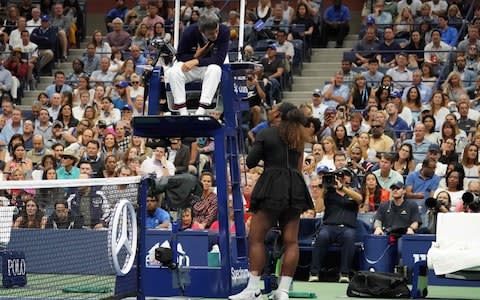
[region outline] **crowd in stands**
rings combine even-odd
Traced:
[[[368,0],[364,6],[361,35],[351,54],[345,56],[330,80],[313,91],[311,99],[300,105],[308,119],[306,126],[311,138],[305,149],[303,172],[315,203],[315,210],[305,212],[303,217],[323,216],[331,204],[323,196],[322,181],[326,173],[349,168],[350,172],[342,172],[342,186],[348,186],[363,203],[350,208],[356,213],[374,213],[392,198],[399,203],[404,199],[420,210],[407,234],[423,229],[434,231],[431,221],[432,209],[424,203],[430,196],[442,202],[442,212],[470,210],[463,206],[462,197],[465,191],[480,193],[480,112],[480,56],[480,9],[445,0],[419,1],[398,1]],[[9,6],[2,33],[3,60],[0,69],[1,111],[0,118],[0,168],[3,180],[106,178],[156,173],[158,178],[188,172],[198,175],[204,187],[204,192],[199,202],[182,214],[182,228],[203,229],[218,228],[213,154],[214,144],[211,138],[172,138],[160,141],[150,141],[132,134],[131,119],[142,114],[149,99],[144,99],[143,65],[151,63],[156,54],[150,43],[151,38],[159,37],[172,44],[173,10],[166,1],[139,0],[135,7],[127,8],[122,0],[118,0],[106,16],[104,29],[95,30],[82,58],[74,59],[70,74],[55,70],[53,83],[39,93],[29,113],[16,107],[18,89],[34,87],[40,75],[52,71],[56,62],[67,60],[68,48],[77,47],[85,31],[82,12],[76,0],[36,7]],[[314,0],[302,0],[296,4],[283,0],[275,4],[267,0],[259,0],[254,10],[247,10],[243,60],[258,62],[262,67],[247,75],[248,101],[251,108],[245,123],[249,144],[253,144],[260,129],[278,124],[277,104],[282,101],[282,89],[288,87],[297,57],[307,60],[311,46],[327,46],[330,35],[336,35],[335,45],[340,48],[349,29],[350,15],[348,7],[337,0],[325,10]],[[22,208],[13,227],[44,228],[102,228],[107,226],[114,199],[110,191],[87,188],[69,196],[56,189],[40,191],[26,188],[0,191],[9,202]],[[181,10],[181,28],[192,25],[205,10],[223,14],[213,1],[203,1],[203,7],[195,7],[195,1],[187,0]],[[165,213],[159,209],[162,200],[154,195],[148,195],[149,228],[170,228]],[[246,210],[256,181],[262,172],[262,166],[247,170],[242,159],[243,194]],[[238,36],[239,15],[231,10],[223,20],[230,26],[231,50],[235,52]],[[161,115],[170,113],[166,98],[161,96]],[[314,39],[321,29],[325,29],[319,42]],[[385,233],[384,226],[377,226],[375,233]]]

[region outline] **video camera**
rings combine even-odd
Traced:
[[[336,181],[337,176],[338,178],[342,178],[346,175],[352,176],[352,174],[350,170],[346,168],[341,168],[341,169],[330,172],[328,172],[324,173],[322,180],[322,184],[324,188],[328,190],[332,190],[335,189]]]
[[[476,213],[480,212],[480,195],[470,192],[465,192],[462,196],[463,204],[464,208],[469,208],[472,212]]]
[[[176,55],[176,51],[174,48],[169,42],[162,38],[158,38],[151,39],[150,44],[151,46],[159,51],[159,55],[162,56],[172,57]]]

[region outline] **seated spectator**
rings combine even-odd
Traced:
[[[292,63],[295,52],[293,44],[289,41],[287,39],[287,34],[285,30],[281,29],[279,29],[276,34],[276,38],[277,42],[276,41],[275,45],[277,49],[277,53],[283,53],[285,56],[285,68],[287,71],[290,70],[290,64]]]
[[[110,63],[110,59],[107,57],[102,57],[100,60],[100,70],[93,71],[90,77],[90,80],[95,83],[102,83],[107,86],[110,85],[113,80],[116,74],[110,71],[109,72]]]
[[[468,182],[468,186],[467,191],[468,192],[478,195],[480,194],[480,181],[478,180],[471,180]],[[471,208],[469,207],[464,207],[463,202],[462,200],[455,208],[455,211],[458,212],[472,212]]]
[[[375,53],[378,48],[379,43],[376,37],[376,32],[374,27],[368,27],[365,36],[360,40],[356,44],[353,49],[355,52],[355,63],[359,66],[370,66],[371,60],[375,58]],[[371,71],[373,76],[376,72]],[[377,67],[378,69],[378,64]]]
[[[54,210],[53,214],[48,217],[45,228],[50,229],[68,229],[66,230],[75,229],[82,229],[84,224],[83,219],[75,215],[70,211],[68,207],[68,203],[62,200],[55,202],[54,206]]]
[[[442,34],[437,28],[432,31],[432,41],[425,46],[425,62],[431,64],[433,68],[433,74],[437,74],[442,68],[448,59],[450,49],[451,51],[451,46],[441,40]]]
[[[385,111],[387,112],[388,116],[386,123],[387,127],[389,127],[395,131],[396,136],[397,140],[399,138],[403,140],[410,132],[410,126],[412,122],[410,109],[404,108],[400,98],[401,94],[397,91],[394,91],[390,101],[385,107]],[[404,118],[404,114],[408,118],[407,121]],[[402,110],[402,115],[400,115],[400,110]]]
[[[479,152],[479,147],[475,144],[470,144],[465,147],[463,152],[462,157],[461,163],[465,172],[465,176],[468,178],[476,178],[480,177],[479,155],[478,150]]]
[[[134,44],[132,44],[131,48],[130,46],[131,58],[135,66],[140,68],[136,68],[135,72],[139,75],[142,75],[143,73],[143,68],[141,68],[139,67],[147,64],[147,58],[143,55],[139,46]],[[130,78],[125,77],[128,79]]]
[[[190,150],[188,146],[182,144],[182,140],[179,138],[169,138],[170,145],[167,149],[167,153],[168,161],[174,164],[175,168],[175,174],[186,173],[188,170],[189,163],[190,157]]]
[[[390,186],[391,191],[392,189],[393,200],[385,203],[380,204],[375,216],[374,227],[374,234],[377,235],[389,234],[398,230],[406,230],[406,234],[415,234],[415,232],[419,227],[422,221],[421,220],[417,203],[411,200],[405,199],[405,191],[403,182],[400,181]]]
[[[147,51],[149,44],[148,26],[144,23],[140,23],[142,24],[139,24],[132,38],[132,42],[130,47],[130,51],[133,46],[137,46],[142,52]]]
[[[451,71],[442,86],[444,94],[448,95],[449,100],[456,102],[458,102],[460,96],[464,94],[468,91],[464,88],[463,82],[468,83],[461,79],[461,74],[455,71]],[[471,75],[475,76],[474,74]]]
[[[421,68],[422,74],[422,80],[425,84],[427,86],[433,89],[436,84],[437,78],[434,74],[433,72],[433,68],[432,64],[428,63],[429,62],[424,62]],[[428,99],[427,103],[430,99],[426,98],[421,98],[424,99]]]
[[[388,190],[381,187],[376,175],[368,171],[363,178],[363,181],[361,187],[362,196],[364,202],[360,205],[359,210],[361,212],[372,212],[376,211],[381,203],[390,201],[390,193]]]
[[[212,191],[213,181],[214,179],[212,174],[208,172],[204,172],[199,176],[203,186],[203,192],[200,200],[195,203],[192,208],[193,216],[193,220],[192,229],[206,229],[210,228],[211,224],[217,219],[218,210],[217,206],[218,204],[217,195]]]
[[[19,108],[14,108],[12,111],[11,119],[9,123],[8,120],[6,124],[0,133],[0,146],[5,146],[9,144],[13,135],[18,134],[23,134],[23,127],[22,112]],[[4,107],[3,105],[2,103],[2,107]]]
[[[123,30],[123,23],[122,18],[117,17],[112,21],[113,27],[113,31],[108,33],[106,37],[106,41],[111,47],[112,53],[118,50],[123,51],[127,50],[130,46],[131,42],[131,38],[130,34]],[[116,0],[122,2],[124,0]]]
[[[392,27],[388,27],[384,29],[383,38],[383,42],[378,45],[376,58],[378,61],[380,66],[383,67],[390,68],[395,67],[396,63],[395,62],[395,53],[401,50],[400,46],[394,39],[394,33]]]
[[[170,220],[171,218],[168,212],[159,207],[160,201],[156,195],[147,195],[146,203],[147,201],[146,228],[149,229],[168,229],[171,225]]]
[[[394,30],[395,38],[400,39],[406,39],[406,40],[410,39],[411,33],[413,31],[414,23],[414,17],[409,7],[404,7],[395,19],[394,24]]]
[[[22,42],[21,37],[21,32],[26,29],[26,21],[25,17],[21,17],[19,18],[18,19],[18,26],[10,33],[9,38],[9,43],[10,49],[13,49],[21,46]]]
[[[47,218],[41,211],[38,204],[32,199],[25,202],[25,209],[22,210],[19,217],[15,221],[12,228],[35,228],[44,229],[47,222]]]
[[[424,209],[424,200],[429,197],[434,197],[434,191],[438,188],[440,180],[439,176],[435,175],[436,161],[430,158],[426,158],[422,163],[422,167],[420,171],[416,171],[408,175],[405,182],[406,188],[406,198],[414,200],[420,200],[419,205]]]
[[[284,72],[284,64],[282,60],[277,57],[277,51],[276,46],[272,44],[267,47],[267,57],[261,59],[260,63],[261,63],[264,69],[263,78],[264,85],[266,88],[268,98],[268,103],[270,106],[276,103],[281,101],[281,78]]]
[[[416,16],[414,22],[416,31],[420,29],[420,24],[425,23],[433,24],[437,24],[437,15],[432,15],[431,10],[431,6],[427,3],[423,3],[421,6],[420,10],[420,14]]]
[[[379,169],[373,172],[376,177],[382,188],[386,189],[390,189],[391,185],[397,182],[403,182],[403,176],[396,171],[392,169],[394,162],[394,155],[390,153],[382,153],[379,163]]]
[[[367,19],[372,18],[377,27],[377,30],[382,34],[387,27],[392,25],[393,21],[393,16],[388,12],[384,10],[384,1],[382,0],[376,0],[375,3],[374,12],[369,15]],[[401,11],[400,7],[397,11]],[[393,35],[393,30],[392,33]]]
[[[130,98],[131,98],[133,102],[135,98],[136,99],[137,96],[142,96],[143,98],[144,94],[145,88],[142,83],[142,77],[136,74],[132,74],[130,77],[130,85],[131,83],[130,92]],[[134,106],[134,102],[130,105]]]
[[[438,194],[443,191],[447,192],[449,196],[452,210],[459,205],[462,201],[462,197],[465,192],[464,188],[464,184],[465,174],[459,169],[457,170],[453,170],[448,172],[445,176],[446,185],[446,189],[440,188],[436,189],[434,195],[436,197],[438,197]]]
[[[173,176],[175,173],[175,168],[174,164],[167,160],[166,149],[165,145],[161,143],[156,143],[154,148],[154,152],[151,158],[148,158],[143,161],[140,168],[142,175],[147,175],[151,173],[155,172],[158,178],[165,176]]]
[[[67,34],[70,30],[71,20],[64,16],[64,8],[62,3],[56,3],[53,8],[53,12],[51,22],[51,26],[57,29],[57,39],[58,39],[61,52],[60,60],[63,62],[67,60],[68,41]]]
[[[321,47],[327,47],[328,37],[331,36],[336,36],[336,48],[343,48],[343,42],[349,31],[350,14],[350,10],[347,6],[343,5],[341,0],[334,0],[332,6],[330,6],[325,10],[322,21],[323,22],[321,38]]]
[[[395,59],[397,65],[387,70],[386,74],[391,76],[393,81],[393,87],[403,93],[404,88],[410,85],[412,81],[412,72],[407,69],[408,60],[407,62],[407,54],[403,52],[398,53]]]
[[[371,148],[377,152],[388,152],[392,151],[392,147],[394,146],[394,141],[388,136],[384,134],[384,129],[386,125],[376,120],[374,122],[373,120],[371,127],[371,131],[370,148]]]
[[[100,68],[100,56],[96,54],[96,48],[94,44],[92,43],[88,43],[87,46],[86,52],[82,59],[83,68],[84,72],[90,75],[95,71],[99,70]]]
[[[467,36],[464,40],[460,41],[457,47],[457,51],[459,51],[459,55],[467,56],[469,53],[469,47],[474,46],[475,46],[476,49],[480,48],[480,41],[479,28],[477,27],[472,24],[468,26],[468,32]],[[467,67],[469,67],[468,64]]]
[[[339,104],[343,104],[347,103],[349,99],[350,93],[348,86],[344,84],[344,77],[342,72],[339,70],[331,80],[329,84],[325,85],[322,91],[322,95],[324,96],[324,104],[330,107],[335,107]]]
[[[154,28],[154,24],[159,23],[165,24],[165,20],[162,17],[158,15],[159,9],[157,5],[154,1],[150,1],[150,2],[147,8],[147,14],[142,20],[139,26],[140,29],[141,24],[145,24],[147,28],[146,27],[147,31],[145,37],[148,38],[152,37],[153,35]]]
[[[395,153],[394,164],[393,162],[392,169],[396,171],[401,175],[405,177],[406,176],[411,172],[413,172],[415,168],[415,163],[413,149],[411,145],[406,143],[404,143],[399,147],[399,151]]]
[[[111,127],[122,118],[119,110],[113,106],[112,100],[108,97],[103,97],[101,106],[102,105],[100,113],[98,120],[100,121],[100,120],[104,122],[105,123],[107,127]]]
[[[297,6],[296,12],[291,24],[295,25],[296,24],[305,26],[305,32],[299,32],[295,31],[291,32],[291,39],[300,39],[305,40],[305,47],[310,50],[312,43],[312,36],[314,29],[315,23],[311,16],[307,7],[304,3],[299,3]],[[285,5],[286,1],[287,0],[283,0],[281,3]]]
[[[61,106],[58,116],[57,120],[63,123],[63,128],[68,129],[76,127],[79,123],[79,120],[75,118],[74,117],[72,113],[72,109],[71,105],[67,104],[65,104]]]
[[[427,153],[432,145],[432,142],[426,138],[427,130],[423,123],[416,123],[414,129],[414,135],[412,139],[405,140],[405,143],[411,145],[413,150],[414,157],[417,164],[422,162],[425,158]]]
[[[69,150],[65,149],[61,155],[62,159],[61,168],[60,166],[57,170],[57,178],[60,179],[76,179],[80,178],[80,172],[79,168],[75,166],[75,165],[78,160],[77,156],[76,156],[72,150]]]
[[[362,76],[364,76],[367,82],[367,86],[372,89],[372,88],[376,88],[380,83],[384,75],[383,73],[378,71],[379,66],[378,61],[374,58],[372,58],[368,60],[368,70],[361,73]]]
[[[45,92],[48,96],[50,98],[52,97],[54,93],[72,92],[72,88],[67,84],[65,84],[65,75],[63,71],[56,71],[55,74],[54,79],[55,77],[55,82],[47,87],[45,90]]]
[[[454,112],[458,120],[458,127],[462,130],[468,135],[472,133],[475,128],[476,121],[480,119],[480,113],[476,110],[470,108],[470,102],[467,95],[462,95],[457,104],[458,112]]]
[[[440,131],[443,124],[447,115],[450,113],[445,100],[441,91],[437,91],[435,92],[434,92],[430,101],[430,111],[433,116],[434,116],[436,125],[435,129],[436,131]]]
[[[107,134],[105,137],[104,145],[104,149],[105,162],[103,172],[97,177],[106,178],[118,177],[117,166],[117,157],[121,156],[119,154],[118,156],[118,151],[113,151],[111,147],[111,142],[115,140],[114,139],[113,134]]]
[[[112,55],[112,50],[108,42],[106,42],[100,30],[95,30],[92,35],[92,39],[91,43],[94,45],[95,49],[95,53],[99,55],[101,57],[105,56],[110,57],[111,53]],[[87,51],[88,49],[88,44],[87,46]]]
[[[31,10],[31,18],[27,18],[26,27],[29,32],[29,34],[32,34],[33,30],[41,26],[41,20],[40,15],[41,17],[41,12],[39,8],[37,7],[33,7]]]
[[[26,151],[25,147],[23,143],[18,143],[13,146],[11,159],[5,165],[3,172],[4,180],[8,180],[9,177],[13,174],[15,170],[20,170],[24,175],[31,172],[33,168],[33,164],[31,160],[26,157]]]
[[[42,135],[37,134],[32,137],[32,140],[33,148],[26,153],[26,157],[32,161],[33,166],[35,166],[40,163],[43,159],[44,156],[53,154],[53,152],[49,149],[45,147],[44,139]]]
[[[70,44],[70,47],[74,48],[78,48],[79,44],[77,37],[81,39],[85,38],[86,32],[86,28],[84,22],[84,14],[82,9],[78,0],[65,0],[63,4],[64,8],[64,12],[63,12],[67,19],[72,20],[68,34],[68,40]]]
[[[69,195],[67,201],[69,204],[69,210],[74,214],[83,218],[84,222],[84,227],[97,230],[108,227],[111,215],[111,207],[103,192],[97,189],[99,188],[86,186],[84,187],[78,187],[75,192]],[[81,174],[79,177],[84,180],[90,177],[86,174]]]
[[[115,31],[115,22],[117,19],[123,22],[128,11],[128,9],[125,4],[124,0],[116,0],[115,7],[112,8],[107,14],[105,20],[107,31],[110,32]]]
[[[132,106],[132,102],[130,94],[130,87],[127,81],[120,81],[115,84],[115,89],[119,97],[113,100],[113,104],[115,108],[120,110],[121,108],[122,110],[125,105],[129,105]]]
[[[450,46],[453,47],[457,39],[458,32],[456,28],[454,27],[449,26],[448,21],[448,17],[445,15],[439,15],[438,18],[438,22],[437,27],[439,31],[441,34],[441,40]]]

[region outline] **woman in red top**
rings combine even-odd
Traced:
[[[365,202],[360,206],[359,211],[362,212],[372,212],[376,211],[380,203],[385,202],[390,200],[390,193],[388,190],[381,188],[377,178],[373,173],[369,172],[365,175],[361,188],[362,190],[362,195]]]

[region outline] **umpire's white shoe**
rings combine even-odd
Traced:
[[[251,300],[262,299],[262,294],[260,290],[246,289],[243,290],[243,291],[239,293],[228,297],[228,299],[233,300]]]

